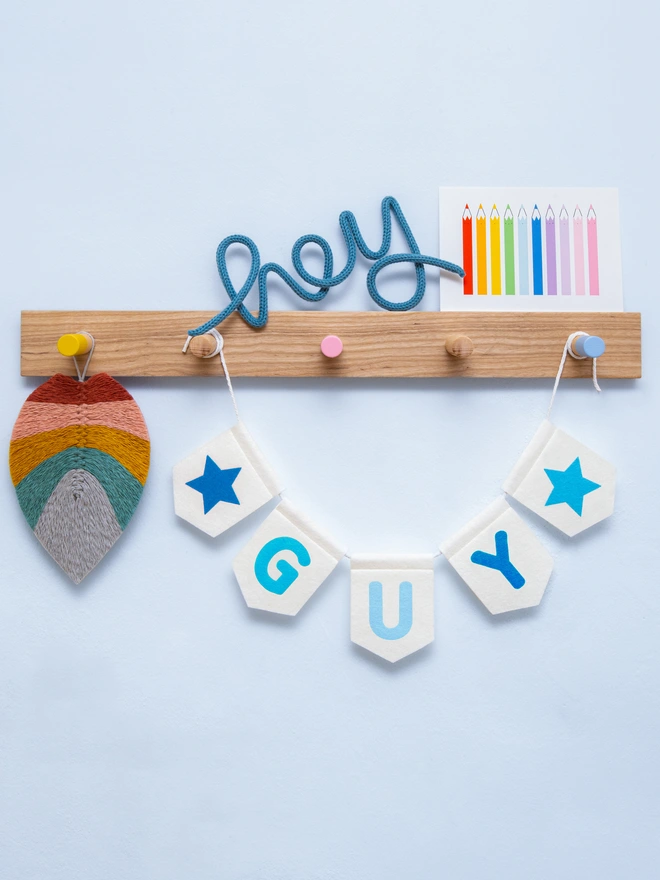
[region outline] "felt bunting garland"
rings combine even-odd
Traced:
[[[522,518],[501,496],[440,546],[442,554],[492,615],[536,606],[541,602],[553,569],[553,558]],[[393,664],[426,646],[434,640],[434,557],[429,555],[384,557],[351,555],[350,635],[353,643]],[[615,469],[595,453],[545,420],[504,484],[504,491],[571,536],[612,514],[614,505]],[[233,570],[248,607],[289,616],[296,615],[346,554],[285,500],[270,513],[234,559]],[[282,492],[279,482],[239,419],[237,424],[191,454],[174,468],[174,498],[176,513],[212,536],[219,535]],[[228,389],[238,419],[238,411],[219,333],[214,331]],[[551,408],[573,337],[567,339],[552,395]],[[593,384],[599,390],[594,365]]]

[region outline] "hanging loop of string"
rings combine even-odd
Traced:
[[[240,417],[230,375],[228,369],[224,355],[224,339],[217,329],[212,328],[206,332],[216,338],[216,346],[214,351],[207,355],[203,355],[204,359],[212,358],[219,355],[230,395],[237,420],[240,421]],[[189,334],[183,347],[182,352],[186,353],[194,334]]]
[[[93,335],[87,331],[77,331],[91,338],[91,346],[84,364],[81,372],[81,370],[76,356],[73,356],[73,360],[77,375],[79,381],[84,383],[88,369],[95,347],[95,339]]]
[[[555,381],[547,413],[546,418],[549,419],[568,354],[575,359],[581,360],[586,359],[587,355],[579,355],[574,352],[572,346],[575,339],[581,336],[588,336],[589,334],[584,331],[577,331],[569,335],[565,344]],[[597,358],[592,358],[592,379],[594,387],[597,392],[602,391],[597,380]]]
[[[300,237],[294,244],[292,250],[292,262],[297,273],[304,282],[319,289],[315,291],[307,290],[279,264],[270,262],[260,265],[260,254],[255,242],[247,236],[238,234],[226,237],[217,248],[216,261],[219,274],[230,300],[229,304],[211,319],[190,332],[190,337],[208,333],[235,311],[251,328],[262,328],[268,321],[268,299],[267,282],[269,274],[274,273],[287,284],[296,295],[308,302],[320,302],[332,288],[344,282],[355,268],[358,250],[367,259],[374,262],[367,275],[367,289],[373,300],[382,308],[392,311],[406,311],[414,308],[422,301],[426,287],[425,265],[435,266],[463,277],[465,273],[460,266],[442,259],[421,254],[413,233],[398,202],[394,197],[389,196],[382,199],[381,208],[383,234],[381,246],[376,251],[368,247],[360,231],[355,215],[349,211],[343,211],[338,220],[347,247],[347,262],[340,272],[333,274],[333,251],[327,240],[320,235],[310,234]],[[386,266],[403,262],[414,263],[416,277],[415,293],[405,302],[393,302],[384,298],[377,289],[376,277]],[[226,254],[232,244],[240,244],[249,250],[251,258],[250,270],[244,283],[237,291],[228,273]],[[305,270],[302,259],[303,246],[313,244],[321,249],[324,262],[323,275],[318,277]],[[388,254],[392,236],[392,215],[396,220],[410,249],[409,253]],[[243,303],[256,281],[258,290],[258,312],[256,317]]]

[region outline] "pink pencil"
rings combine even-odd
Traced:
[[[576,295],[585,295],[585,271],[584,248],[583,219],[579,206],[576,206],[573,217],[574,237],[575,288]]]
[[[589,265],[589,291],[590,295],[595,296],[599,295],[599,282],[598,249],[597,221],[595,212],[591,204],[587,216],[588,259]]]
[[[563,295],[571,295],[571,288],[570,257],[569,230],[569,218],[566,208],[563,204],[559,216],[560,240],[561,289]]]

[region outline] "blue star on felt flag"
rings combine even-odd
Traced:
[[[233,504],[241,504],[233,488],[233,484],[241,469],[240,467],[224,469],[220,468],[211,457],[207,455],[203,475],[185,483],[203,495],[204,514],[208,513],[221,501]]]
[[[554,487],[544,505],[547,506],[565,503],[580,516],[582,516],[584,496],[600,488],[600,484],[583,477],[579,457],[576,457],[572,463],[564,471],[544,468],[545,472]]]

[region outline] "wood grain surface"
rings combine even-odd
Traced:
[[[269,377],[523,377],[553,377],[556,373],[564,344],[569,334],[579,329],[604,338],[607,348],[597,364],[602,378],[641,378],[641,317],[639,313],[490,313],[422,312],[393,313],[380,312],[272,312],[264,330],[253,330],[234,314],[221,325],[226,360],[232,376]],[[26,376],[48,376],[58,372],[75,375],[73,362],[57,353],[57,340],[62,334],[85,330],[97,339],[88,374],[107,372],[115,376],[167,377],[216,375],[221,372],[220,358],[206,360],[181,352],[189,328],[197,327],[214,314],[200,311],[23,311],[21,333],[21,375]],[[454,333],[469,336],[475,348],[471,356],[459,360],[445,350],[445,340]],[[343,354],[332,360],[321,355],[320,342],[328,334],[338,335],[344,343]],[[591,361],[567,358],[565,377],[589,377]]]

